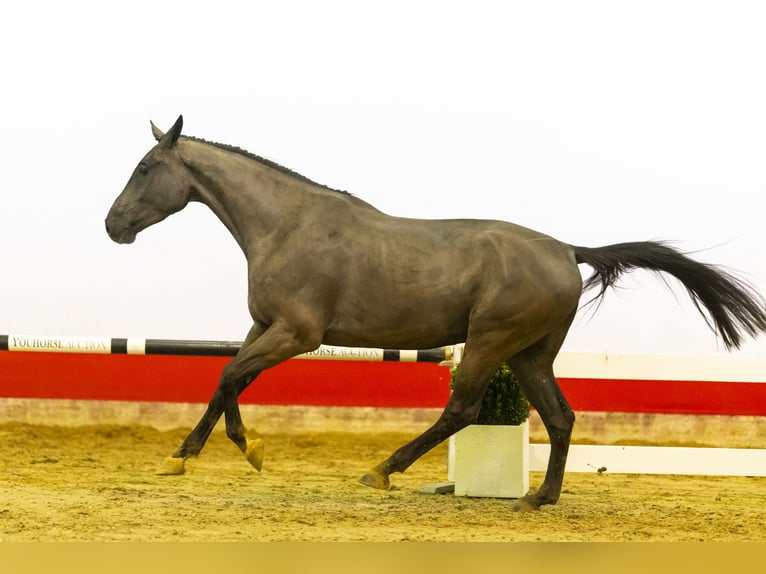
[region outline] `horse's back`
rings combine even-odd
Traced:
[[[370,263],[389,269],[425,270],[435,279],[435,268],[442,269],[445,281],[470,280],[474,289],[482,282],[500,279],[511,280],[515,276],[545,275],[549,273],[560,274],[577,267],[572,247],[548,235],[513,223],[497,220],[461,219],[427,220],[389,217],[367,222],[360,234],[367,238],[360,243],[372,249],[359,255]]]

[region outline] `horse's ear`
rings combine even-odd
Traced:
[[[180,115],[169,131],[164,134],[161,134],[158,145],[165,148],[169,148],[174,146],[181,134],[183,123],[183,119],[182,115]]]
[[[163,136],[165,134],[151,121],[150,121],[152,133],[154,138],[159,142]]]

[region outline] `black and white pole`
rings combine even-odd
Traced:
[[[180,340],[158,339],[94,337],[75,336],[0,335],[0,351],[99,354],[158,355],[206,356],[235,356],[240,349],[242,342],[233,341]],[[452,347],[418,350],[399,350],[321,345],[316,350],[296,356],[295,358],[304,359],[354,361],[419,362],[437,363],[452,360]]]

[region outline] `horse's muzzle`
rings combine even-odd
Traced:
[[[121,244],[129,244],[134,242],[136,237],[136,233],[130,230],[114,224],[115,223],[110,223],[110,219],[108,216],[105,222],[105,229],[110,238],[115,242]]]

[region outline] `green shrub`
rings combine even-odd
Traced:
[[[515,376],[505,362],[498,369],[491,380],[482,402],[481,409],[475,424],[492,425],[520,425],[529,417],[530,405],[519,386]],[[453,369],[450,386],[454,386],[455,376],[459,367]]]

